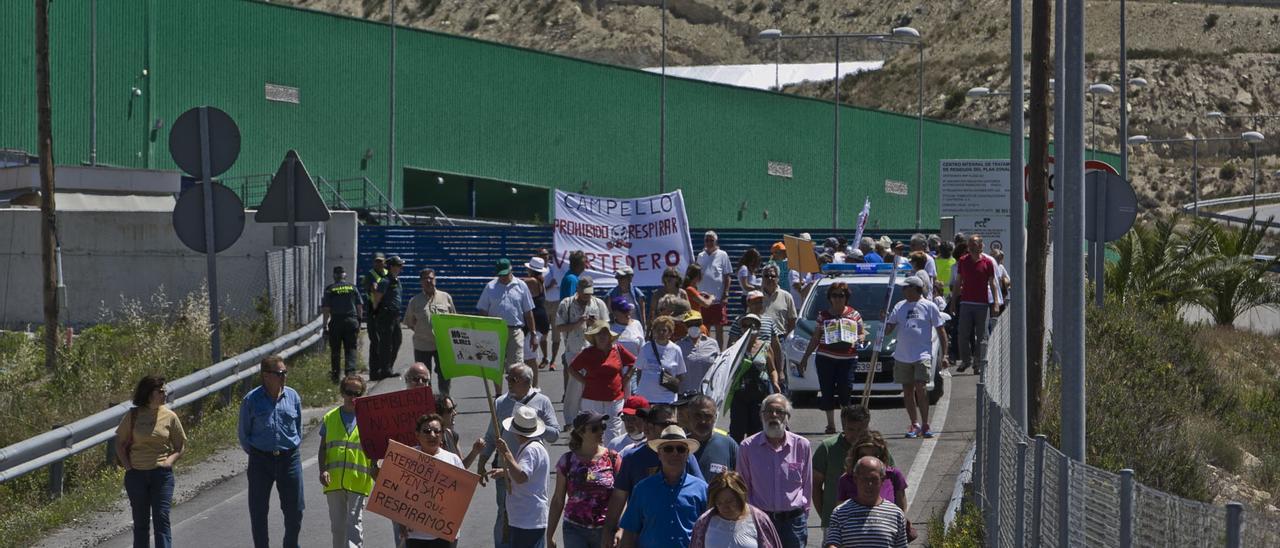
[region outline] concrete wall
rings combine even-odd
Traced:
[[[69,321],[74,325],[96,324],[104,310],[115,310],[127,299],[148,302],[160,287],[171,301],[198,290],[206,280],[206,258],[183,245],[173,231],[170,212],[71,212],[59,212],[58,220],[63,247],[64,273]],[[27,208],[0,209],[0,328],[18,329],[43,323],[40,256],[39,210]],[[244,232],[235,245],[218,255],[218,286],[224,315],[235,317],[253,314],[253,299],[267,292],[266,251],[279,249],[272,245],[272,225],[254,223],[252,211],[247,211]],[[331,220],[323,224],[326,234],[325,271],[340,263],[354,273],[357,241],[357,219],[353,212],[334,212]]]

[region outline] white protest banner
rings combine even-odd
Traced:
[[[708,370],[703,379],[701,390],[706,395],[712,398],[718,407],[724,408],[724,412],[728,412],[726,403],[738,377],[738,365],[743,358],[748,346],[748,342],[757,338],[754,328],[741,335],[733,345],[721,352]]]
[[[668,267],[674,267],[683,273],[692,260],[692,249],[682,193],[678,190],[670,193],[638,198],[616,198],[591,196],[556,190],[554,230],[555,265],[562,272],[567,270],[569,253],[581,251],[587,258],[587,273],[601,286],[612,286],[616,271],[623,266],[630,266],[635,272],[633,284],[637,286],[660,286],[662,272]]]

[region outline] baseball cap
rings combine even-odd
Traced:
[[[592,278],[586,276],[582,276],[578,281],[577,290],[578,293],[592,293],[594,288],[594,283]]]
[[[334,274],[338,274],[345,273],[345,269],[343,266],[339,265],[340,266],[336,266],[332,269]]]
[[[858,259],[863,258],[864,254],[860,249],[854,248],[856,249],[851,250],[848,255],[853,258]]]
[[[771,247],[771,251],[785,251],[787,246],[782,242],[775,242]]]
[[[703,321],[702,315],[697,311],[690,310],[683,316],[681,321],[685,323],[696,321],[700,322]]]
[[[907,277],[905,281],[906,285],[909,285],[917,288],[923,290],[925,289],[925,283],[920,277],[912,275]]]
[[[637,411],[646,410],[650,407],[650,404],[644,396],[634,395],[626,399],[621,413],[625,415],[637,415]]]
[[[634,270],[630,266],[624,265],[617,269],[615,273],[615,277],[619,277],[634,276]]]
[[[574,429],[581,428],[596,423],[602,424],[606,421],[607,417],[599,412],[588,410],[583,410],[573,420],[572,425]]]
[[[496,266],[496,274],[500,276],[510,274],[512,269],[510,260],[506,258],[502,258],[497,261]]]
[[[758,290],[753,290],[747,293],[747,300],[750,301],[756,299],[764,299],[764,293]]]
[[[384,260],[386,255],[382,252],[375,252],[373,256],[373,260],[375,261]]]
[[[388,266],[402,266],[406,263],[397,255],[393,255],[385,261]]]

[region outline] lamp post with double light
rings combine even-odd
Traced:
[[[769,40],[832,39],[834,44],[835,67],[834,71],[833,126],[833,164],[831,210],[832,229],[838,229],[839,193],[840,111],[840,51],[841,41],[850,39],[893,38],[919,38],[920,34],[916,29],[909,27],[897,27],[886,33],[837,33],[802,35],[785,34],[780,29],[768,29],[760,32],[757,38]]]

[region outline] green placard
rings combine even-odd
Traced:
[[[462,376],[475,376],[501,383],[506,367],[505,351],[509,335],[506,323],[500,318],[467,315],[437,314],[432,317],[433,333],[435,337],[443,376],[450,379]]]

